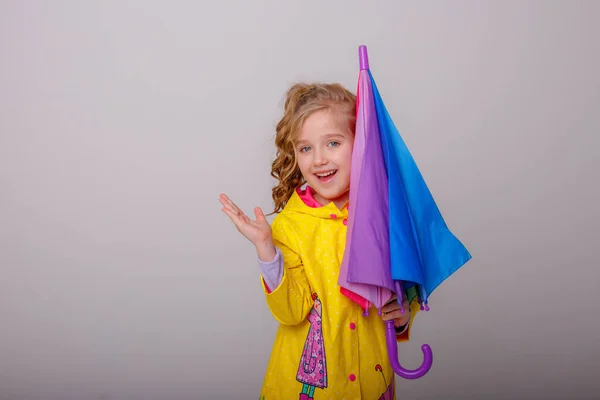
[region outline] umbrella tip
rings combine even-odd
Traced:
[[[359,48],[359,58],[360,70],[369,70],[369,66],[367,49],[366,45],[360,45]]]

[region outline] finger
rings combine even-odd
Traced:
[[[242,212],[240,215],[240,219],[244,221],[247,224],[253,224],[254,221],[253,221],[246,215]]]
[[[225,206],[230,208],[231,209],[235,212],[241,212],[241,211],[226,194],[221,194],[220,198],[220,202]]]
[[[266,218],[261,208],[260,207],[256,207],[254,210],[254,212],[256,217],[256,221],[259,222],[265,222],[266,220]]]
[[[391,311],[395,309],[399,309],[400,307],[399,303],[398,305],[397,296],[394,294],[393,293],[390,299],[384,306],[381,311],[385,310],[387,312]]]
[[[241,229],[243,225],[244,226],[245,222],[237,213],[226,207],[223,207],[222,210],[231,220],[238,229]]]
[[[229,204],[232,208],[238,212],[243,214],[243,212],[229,197],[225,196],[225,200],[227,204]]]
[[[231,214],[237,216],[237,217],[241,217],[242,213],[238,210],[233,208],[230,204],[226,203],[224,203],[223,206],[223,208],[228,210]]]
[[[220,202],[223,206],[233,210],[232,204],[225,195],[221,195],[221,196],[219,199]]]
[[[407,318],[408,314],[406,311],[403,314],[399,309],[388,313],[382,314],[382,319],[385,321],[395,319],[403,318]]]
[[[224,205],[230,204],[232,202],[226,194],[220,194],[219,198],[220,202]]]
[[[397,299],[396,295],[392,295],[392,297],[385,303],[384,308],[397,302],[396,299]],[[383,311],[383,308],[382,309]]]
[[[229,196],[224,193],[221,193],[220,196],[220,198],[225,200],[227,201],[231,201],[229,197]]]
[[[407,300],[404,300],[402,304],[402,306],[398,305],[397,309],[400,313],[402,309],[404,310],[404,314],[401,313],[401,315],[403,315],[410,312],[410,306]]]
[[[382,307],[381,311],[384,313],[390,313],[398,311],[401,315],[405,315],[400,312],[401,308],[399,304],[395,301],[387,304],[383,307]],[[410,311],[410,306],[407,300],[404,300],[402,305],[402,309],[403,307],[405,313]]]
[[[226,196],[224,194],[220,199],[223,206],[228,208],[234,213],[241,216],[246,214],[234,203]]]
[[[398,304],[396,302],[392,302],[385,305],[381,308],[381,311],[384,313],[388,313],[400,308]]]
[[[226,206],[224,206],[220,209],[235,223],[237,223],[238,220],[239,222],[239,217],[237,213],[233,211],[230,207]]]
[[[381,315],[382,320],[385,321],[391,320],[397,317],[394,316],[395,312],[395,310],[394,312],[386,312]]]
[[[403,306],[405,310],[410,310],[410,304],[407,298],[404,298],[403,302],[402,303]]]

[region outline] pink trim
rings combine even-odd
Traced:
[[[296,191],[300,198],[306,206],[313,208],[319,208],[324,206],[318,202],[314,197],[315,190],[310,187],[311,186],[307,186],[303,191],[299,186]],[[337,218],[337,215],[332,214],[329,216],[333,219]],[[347,202],[345,207],[349,210],[349,203]],[[346,225],[347,221],[344,224]]]
[[[309,207],[314,208],[318,208],[323,207],[314,197],[313,192],[314,194],[314,190],[310,187],[308,186],[307,185],[305,190],[301,190],[300,186],[296,190],[300,198],[304,203],[306,205]]]
[[[340,287],[340,292],[344,295],[348,297],[355,302],[360,305],[363,309],[363,310],[367,310],[370,308],[371,304],[370,302],[358,294],[355,293],[343,287]]]
[[[272,291],[271,290],[266,283],[263,278],[261,278],[262,280],[267,293],[268,294],[270,294]]]

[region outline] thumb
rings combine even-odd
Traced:
[[[256,207],[254,210],[255,215],[257,222],[265,222],[266,220],[266,218],[261,208],[260,207]]]

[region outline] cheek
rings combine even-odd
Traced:
[[[307,174],[310,175],[310,161],[308,157],[304,157],[300,156],[302,157],[297,158],[298,166],[302,174],[307,178]]]
[[[351,165],[352,157],[352,149],[350,146],[349,148],[345,148],[342,152],[340,152],[337,162],[338,165],[346,168],[349,169]]]

